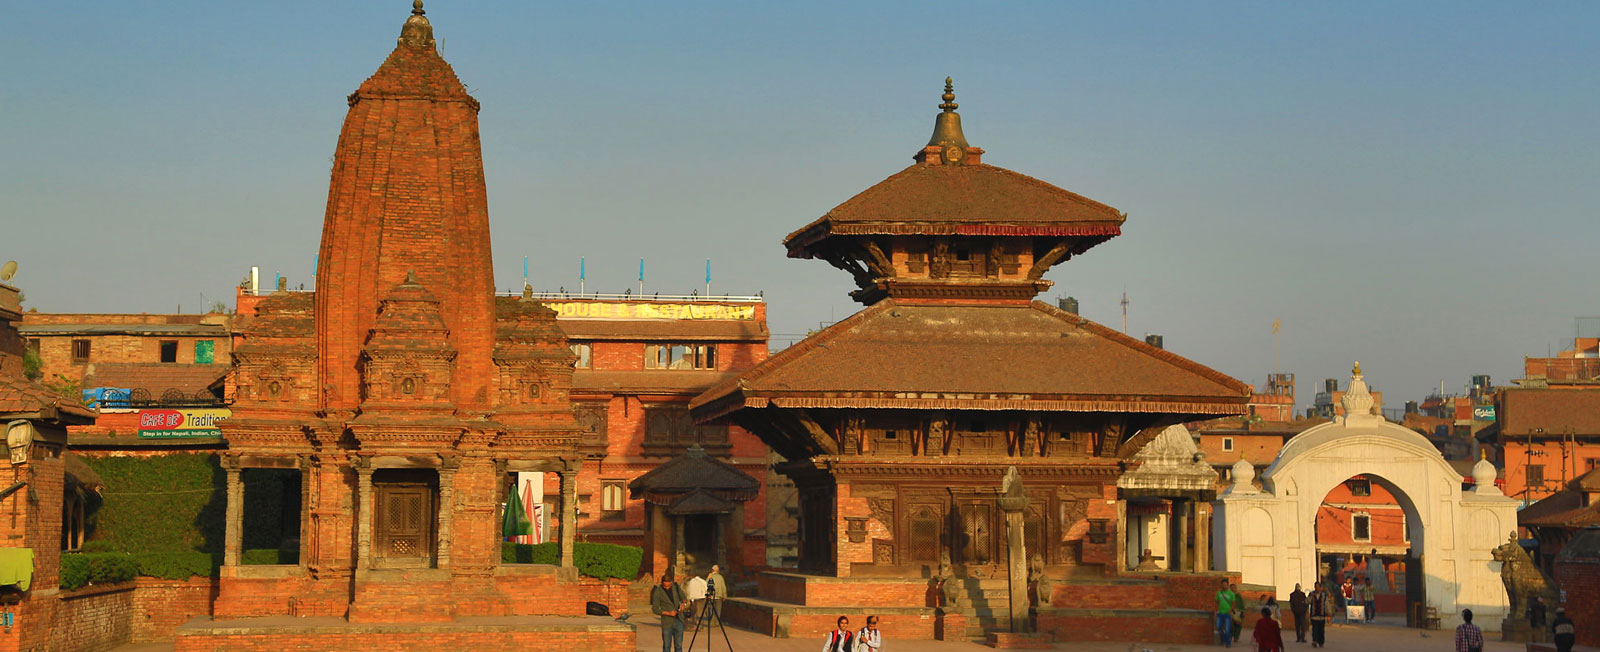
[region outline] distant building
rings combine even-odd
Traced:
[[[1534,502],[1559,492],[1572,480],[1600,466],[1600,388],[1600,354],[1596,338],[1576,338],[1572,349],[1547,358],[1525,358],[1524,378],[1512,380],[1514,387],[1497,389],[1493,394],[1492,413],[1484,415],[1494,421],[1476,432],[1475,440],[1488,448],[1486,454],[1503,468],[1506,495]]]

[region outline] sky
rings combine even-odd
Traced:
[[[714,293],[764,294],[775,348],[855,312],[849,276],[819,261],[786,259],[781,238],[903,167],[930,135],[945,76],[953,76],[967,137],[985,160],[1107,203],[1129,214],[1122,235],[1054,269],[1047,299],[1076,296],[1083,316],[1120,329],[1125,291],[1129,334],[1161,333],[1168,349],[1258,386],[1273,369],[1298,374],[1302,407],[1328,376],[1346,381],[1354,360],[1392,408],[1440,389],[1459,394],[1472,373],[1489,373],[1497,384],[1520,376],[1522,357],[1569,348],[1574,333],[1600,334],[1594,282],[1592,245],[1600,234],[1600,4],[1455,2],[554,2],[433,0],[426,6],[443,54],[479,102],[498,288],[520,288],[525,255],[535,289],[575,288],[582,256],[590,292],[636,288],[639,259],[646,259],[646,292],[685,293],[703,287],[705,260],[711,259]],[[252,264],[309,288],[345,98],[385,59],[410,8],[405,0],[139,3],[87,1],[7,4],[0,112],[0,259],[17,259],[28,306],[47,312],[191,312],[225,300]]]

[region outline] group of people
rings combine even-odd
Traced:
[[[1376,592],[1373,586],[1371,578],[1360,578],[1353,581],[1348,575],[1340,587],[1340,607],[1346,610],[1346,622],[1355,622],[1358,618],[1367,623],[1372,623],[1376,615]],[[1361,610],[1359,614],[1351,607],[1357,607]]]
[[[1306,643],[1308,627],[1312,648],[1325,647],[1326,626],[1336,612],[1336,601],[1332,593],[1319,585],[1308,595],[1297,582],[1290,596],[1290,609],[1294,620],[1295,642]],[[1216,595],[1216,630],[1221,646],[1229,647],[1240,639],[1243,627],[1244,602],[1236,587],[1224,579]],[[1253,638],[1257,652],[1281,652],[1285,649],[1282,637],[1281,613],[1274,598],[1269,598],[1260,609],[1261,617],[1254,626]],[[1462,611],[1463,622],[1455,631],[1455,652],[1481,652],[1485,643],[1481,630],[1472,623],[1473,615],[1470,608]],[[1558,608],[1549,628],[1558,652],[1571,652],[1575,641],[1575,624],[1567,615],[1564,608]],[[1543,628],[1542,605],[1533,626]],[[1371,603],[1370,593],[1362,596],[1363,601]],[[1534,613],[1530,607],[1530,621],[1534,621]],[[1345,586],[1352,586],[1347,579]],[[1370,582],[1366,586],[1370,592]]]
[[[683,636],[685,629],[685,621],[700,609],[710,609],[710,615],[720,619],[719,604],[727,595],[726,583],[718,566],[714,565],[704,580],[707,586],[704,597],[691,598],[677,581],[672,570],[663,575],[658,585],[651,592],[651,611],[660,618],[663,652],[683,652]],[[836,628],[827,634],[824,641],[823,652],[880,652],[883,644],[882,632],[878,628],[878,615],[867,615],[865,626],[858,630],[851,630],[848,616],[840,616],[836,622]]]

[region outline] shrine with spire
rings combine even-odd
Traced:
[[[1206,581],[1204,590],[1190,580],[1147,579],[1163,599],[1121,623],[1177,631],[1148,640],[1204,641],[1209,625],[1175,610],[1203,601],[1217,576],[1206,576],[1206,505],[1214,476],[1194,477],[1193,443],[1181,423],[1243,413],[1252,388],[1217,371],[1034,299],[1049,286],[1047,271],[1120,234],[1126,215],[1105,204],[983,161],[986,152],[968,143],[948,78],[932,136],[910,166],[870,187],[783,239],[789,258],[818,258],[851,274],[858,287],[850,295],[867,307],[694,399],[690,410],[700,422],[732,422],[756,434],[787,460],[776,467],[795,482],[799,494],[801,572],[764,574],[760,599],[731,604],[730,620],[779,635],[804,636],[826,631],[837,613],[884,613],[883,626],[893,638],[955,638],[1010,631],[1054,630],[1064,640],[1098,635],[1112,625],[1076,626],[1096,620],[1087,611],[1119,596],[1102,581],[1133,573],[1140,550],[1129,551],[1124,529],[1130,504],[1163,504],[1184,527],[1171,533],[1175,569]],[[1013,465],[1023,486],[1024,553],[1038,572],[1029,579],[1037,616],[1017,623],[1003,605],[1009,555],[1000,478]],[[1153,460],[1171,462],[1123,484],[1119,480]],[[1101,583],[1090,590],[1068,590],[1068,582]],[[1190,459],[1171,453],[1187,443]],[[829,606],[824,618],[810,607]]]

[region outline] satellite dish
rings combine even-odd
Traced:
[[[12,260],[13,261],[8,261],[2,266],[0,266],[0,281],[9,281],[14,277],[18,269],[18,265],[16,261]]]

